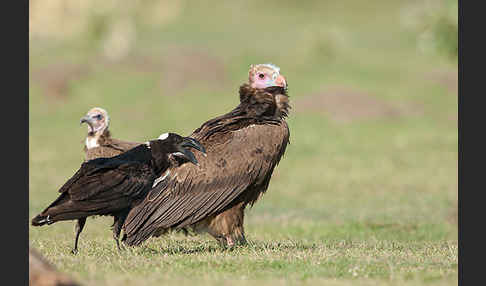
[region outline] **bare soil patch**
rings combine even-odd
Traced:
[[[76,64],[65,62],[58,62],[33,70],[30,75],[33,82],[39,84],[48,98],[65,100],[68,97],[69,85],[73,80],[79,80],[88,74],[97,71],[109,69],[125,70],[142,73],[155,74],[160,77],[159,83],[159,87],[173,92],[183,89],[194,84],[203,84],[217,89],[225,87],[227,80],[227,72],[223,60],[200,48],[194,48],[174,46],[169,48],[165,54],[159,57],[136,55],[129,56],[119,61],[113,62],[107,60],[100,56],[95,56],[84,64]]]
[[[158,84],[161,89],[168,90],[170,95],[171,92],[176,92],[194,84],[204,84],[216,88],[220,88],[224,87],[227,80],[227,71],[223,62],[221,59],[200,48],[196,48],[180,46],[172,46],[160,56],[146,56],[136,55],[128,57],[116,63],[107,63],[107,65],[142,73],[155,74],[160,77]]]
[[[292,104],[294,112],[316,112],[330,115],[333,120],[343,122],[349,122],[359,120],[382,118],[390,118],[415,115],[422,113],[421,108],[417,108],[417,106],[394,103],[387,102],[365,92],[346,87],[329,87],[325,91],[312,94],[296,99]]]
[[[216,88],[223,88],[227,79],[227,71],[222,60],[219,58],[202,49],[175,46],[170,48],[168,53],[164,57],[164,66],[165,66],[160,85],[171,90],[176,90],[185,88],[190,85],[196,83],[203,83]]]
[[[450,210],[447,218],[448,222],[454,225],[457,225],[458,223],[458,207],[456,203],[455,207],[454,207]]]
[[[31,79],[41,87],[46,97],[57,100],[65,100],[68,95],[69,85],[73,80],[77,80],[89,73],[90,69],[89,65],[74,64],[65,62],[57,62],[35,70],[30,73]]]
[[[444,87],[451,93],[457,95],[458,95],[458,71],[456,70],[446,70],[440,69],[442,70],[435,70],[428,73],[426,73],[425,77],[430,80],[435,82]]]

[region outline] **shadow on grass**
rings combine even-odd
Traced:
[[[194,241],[189,242],[187,241],[169,241],[168,245],[161,245],[159,249],[154,245],[149,244],[138,248],[134,248],[130,250],[137,254],[144,255],[155,255],[159,254],[166,255],[185,255],[205,253],[227,253],[242,254],[250,252],[279,251],[315,250],[318,246],[314,243],[307,243],[295,241],[274,241],[270,242],[254,241],[248,241],[248,243],[244,245],[238,245],[233,247],[227,248],[220,246],[215,242],[211,242],[207,241],[202,243]]]

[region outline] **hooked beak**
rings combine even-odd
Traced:
[[[203,153],[204,156],[207,156],[206,151],[203,145],[195,139],[190,137],[184,137],[178,153],[175,155],[179,155],[185,158],[194,164],[198,166],[199,166],[199,164],[193,153],[189,150],[189,148],[193,148]]]
[[[93,124],[92,120],[90,116],[86,115],[87,116],[82,117],[80,121],[80,126],[83,123],[87,123],[89,126],[92,132],[94,131]]]
[[[285,89],[287,86],[287,84],[284,76],[280,75],[279,75],[275,81],[276,86],[279,86]]]
[[[182,147],[191,147],[201,152],[205,155],[206,155],[206,151],[204,147],[200,142],[193,138],[189,137],[184,137],[183,140]]]

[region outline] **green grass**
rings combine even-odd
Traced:
[[[310,1],[297,5],[290,1],[250,1],[237,5],[221,2],[213,6],[187,4],[177,20],[158,29],[140,30],[130,58],[148,57],[152,64],[163,63],[151,68],[128,61],[109,65],[100,61],[96,48],[83,41],[61,42],[33,39],[30,46],[29,153],[29,216],[33,217],[57,197],[57,190],[79,167],[83,158],[82,143],[87,127],[79,127],[79,120],[91,107],[100,106],[107,109],[111,117],[110,129],[116,138],[144,141],[169,131],[187,135],[206,120],[228,111],[236,105],[238,85],[246,80],[248,67],[251,63],[272,62],[280,66],[289,83],[292,109],[288,121],[291,132],[291,142],[282,161],[276,169],[267,192],[246,214],[245,226],[249,245],[231,250],[221,250],[209,235],[187,237],[177,234],[151,239],[141,247],[118,252],[111,236],[111,218],[103,217],[89,220],[80,240],[80,252],[76,257],[70,254],[74,237],[73,222],[62,222],[39,228],[29,227],[30,244],[35,247],[60,270],[89,285],[150,285],[176,283],[182,285],[406,285],[456,285],[458,279],[457,262],[457,155],[457,95],[436,74],[457,72],[457,63],[441,54],[421,53],[417,48],[416,33],[401,26],[400,15],[407,6],[398,1],[344,1],[342,6],[325,1]],[[321,112],[307,109],[300,104],[307,96],[332,90],[332,86],[368,96],[395,108],[404,106],[407,112],[366,117],[352,115],[358,110],[370,108],[361,102],[351,107],[324,101]],[[85,75],[70,80],[66,97],[62,99],[51,98],[44,82],[36,78],[35,71],[63,61],[91,67]],[[174,89],[164,84],[179,63],[169,61],[184,49],[191,49],[218,60],[225,70],[219,71],[208,65],[203,73],[220,73],[211,78],[187,70],[179,75],[187,85]],[[350,121],[335,119],[331,113],[349,112]]]

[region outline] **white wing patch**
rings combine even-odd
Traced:
[[[169,135],[169,133],[163,133],[165,134],[161,134],[158,138],[159,140],[163,140],[167,139],[167,138]]]

